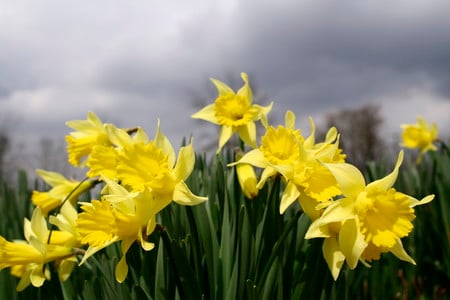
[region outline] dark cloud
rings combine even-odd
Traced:
[[[242,84],[239,72],[248,72],[258,101],[274,100],[280,116],[287,108],[303,115],[314,114],[375,101],[396,101],[411,94],[411,90],[419,90],[425,101],[448,101],[450,96],[450,3],[446,0],[414,1],[311,1],[219,1],[212,3],[200,0],[183,4],[143,1],[124,6],[104,1],[94,1],[89,9],[82,5],[72,4],[68,7],[51,0],[29,5],[10,4],[10,14],[0,15],[0,101],[6,103],[9,110],[23,110],[24,101],[30,104],[24,118],[29,123],[25,127],[45,132],[44,126],[65,128],[61,120],[85,117],[87,110],[96,110],[127,126],[138,123],[153,129],[156,118],[167,118],[166,127],[174,136],[191,134],[196,123],[188,119],[201,103],[213,100],[216,92],[209,80],[212,76],[237,88]],[[50,117],[43,120],[41,115],[50,106]],[[425,105],[417,99],[413,105]]]

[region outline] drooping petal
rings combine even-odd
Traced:
[[[355,198],[365,189],[365,181],[364,177],[358,169],[354,166],[350,164],[346,163],[333,163],[327,164],[323,164],[329,169],[334,176],[343,194],[348,197]]]
[[[305,213],[306,213],[311,220],[315,220],[320,217],[321,211],[317,208],[318,206],[318,201],[315,199],[311,197],[306,194],[302,193],[298,198],[300,205]],[[321,202],[324,203],[326,202]]]
[[[256,188],[258,189],[262,189],[266,181],[271,177],[276,175],[278,171],[268,165],[263,171],[261,175],[260,181],[257,184]]]
[[[411,263],[411,264],[416,265],[415,261],[408,255],[403,247],[402,243],[400,239],[396,239],[396,242],[394,246],[390,250],[395,256],[401,260]]]
[[[74,257],[70,259],[65,259],[60,262],[58,269],[58,276],[59,278],[62,282],[68,279],[74,268],[77,262],[77,259]]]
[[[139,231],[139,241],[141,245],[141,246],[145,251],[149,251],[153,249],[155,245],[154,244],[154,243],[146,241],[143,236],[142,231]]]
[[[329,226],[324,226],[323,223],[322,225],[318,219],[315,219],[310,225],[306,233],[304,238],[306,239],[319,238],[327,238],[331,236],[330,229],[329,231]]]
[[[42,269],[43,268],[34,268],[30,275],[30,280],[33,286],[36,287],[41,287],[45,281],[46,278]]]
[[[354,269],[356,266],[363,252],[367,245],[362,234],[359,229],[358,224],[357,218],[352,218],[343,222],[341,229],[339,233],[339,242],[340,248],[346,259],[350,269]]]
[[[221,126],[219,140],[219,146],[216,153],[219,153],[220,151],[226,143],[231,137],[235,131],[231,126]]]
[[[135,240],[134,238],[125,238],[127,239],[123,239],[121,244],[122,256],[116,267],[115,272],[116,280],[120,283],[122,283],[125,279],[127,275],[128,271],[128,266],[126,260],[126,254],[131,246]]]
[[[175,187],[173,195],[173,201],[177,203],[182,205],[186,205],[190,206],[199,204],[207,200],[209,198],[205,197],[198,196],[192,193],[184,181],[180,181]]]
[[[26,287],[28,287],[31,283],[30,277],[32,270],[30,269],[31,270],[26,270],[24,274],[22,276],[17,286],[16,287],[16,291],[19,292],[23,291]]]
[[[297,200],[300,195],[300,193],[297,187],[293,182],[289,181],[287,185],[286,186],[281,198],[279,212],[280,210],[280,214],[283,214],[289,206]]]
[[[256,127],[254,122],[250,122],[246,124],[238,127],[238,132],[239,136],[244,142],[246,144],[250,146],[254,149],[258,147],[256,143]]]
[[[323,255],[325,259],[330,270],[334,280],[336,280],[343,265],[345,260],[344,254],[340,251],[338,242],[335,237],[331,237],[325,239],[322,247]]]

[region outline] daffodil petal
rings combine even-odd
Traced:
[[[256,143],[256,127],[254,122],[250,122],[245,125],[239,127],[238,130],[239,137],[248,145],[255,149],[256,148],[258,147]]]
[[[154,140],[155,146],[160,149],[167,155],[168,155],[168,161],[170,168],[171,166],[172,168],[175,163],[176,158],[175,155],[175,151],[171,143],[167,137],[161,132],[160,127],[160,120],[158,119],[157,125],[157,129],[156,134]]]
[[[285,127],[289,129],[294,129],[295,127],[295,119],[296,119],[295,115],[292,111],[288,110],[285,114]]]
[[[306,233],[304,238],[306,239],[319,238],[327,238],[331,236],[328,226],[323,226],[317,219],[311,223]]]
[[[318,203],[316,199],[312,198],[307,195],[303,193],[298,198],[300,205],[305,213],[306,213],[311,220],[315,220],[320,217],[320,213],[321,213],[317,208],[319,203]]]
[[[253,98],[251,89],[249,83],[248,76],[246,73],[242,72],[241,75],[242,80],[244,81],[244,85],[238,90],[237,94],[247,101],[247,103],[251,104]]]
[[[367,188],[370,189],[373,187],[375,187],[382,190],[387,190],[393,186],[398,176],[399,168],[403,160],[403,151],[400,151],[398,157],[396,164],[392,172],[383,178],[382,178],[378,180],[374,181],[367,185]]]
[[[294,183],[290,182],[289,182],[286,187],[282,195],[282,197],[280,203],[280,209],[279,207],[280,214],[283,214],[290,205],[295,202],[300,195],[300,193],[298,189]]]
[[[357,218],[352,218],[343,222],[341,229],[339,233],[339,242],[340,248],[346,259],[350,269],[354,269],[356,266],[363,252],[367,245],[365,241],[363,236],[358,227]]]
[[[43,271],[43,267],[41,268],[34,268],[29,277],[31,282],[34,287],[41,287],[45,281],[45,276]]]
[[[348,197],[355,198],[365,189],[365,180],[363,176],[359,170],[354,166],[350,164],[346,163],[331,163],[327,164],[323,164],[327,167],[334,176],[343,194]]]
[[[218,97],[231,93],[234,94],[234,91],[228,85],[223,82],[213,78],[210,79],[217,89],[218,93]]]
[[[123,240],[122,241],[121,246],[122,252],[122,256],[116,267],[115,272],[116,280],[120,283],[122,283],[125,279],[127,275],[128,271],[128,266],[126,260],[126,254],[133,243],[134,242],[134,238],[128,238]]]
[[[104,127],[107,134],[108,138],[113,145],[123,148],[128,145],[132,145],[132,140],[130,136],[125,130],[117,128],[117,127],[112,124],[105,124]]]
[[[188,187],[185,182],[181,181],[175,187],[173,197],[173,201],[177,203],[182,205],[186,205],[190,206],[199,204],[207,200],[209,198],[198,196],[193,194]]]
[[[336,222],[339,222],[353,218],[355,216],[353,211],[354,207],[354,203],[353,199],[349,198],[344,198],[335,201],[330,205],[326,208],[322,215],[319,219],[321,224],[328,224]]]
[[[235,131],[231,126],[222,126],[220,130],[219,145],[217,152],[217,153],[220,152],[220,151],[226,143],[231,137]]]
[[[175,177],[180,180],[185,180],[191,173],[194,167],[195,161],[195,155],[192,144],[191,142],[190,144],[184,147],[180,148],[178,155],[178,158],[174,169]]]
[[[58,275],[59,279],[63,282],[69,278],[76,264],[76,258],[75,261],[67,259],[63,259],[59,265],[58,270]]]
[[[193,118],[196,119],[201,119],[218,125],[219,123],[215,114],[215,105],[214,103],[206,106],[196,113],[190,116]]]
[[[322,247],[323,255],[332,274],[334,280],[336,280],[344,263],[345,257],[343,253],[339,249],[339,245],[335,237],[331,237],[325,239]]]
[[[309,136],[304,140],[304,147],[307,148],[312,148],[315,143],[315,125],[313,120],[312,117],[309,117],[308,120],[311,130],[311,132]]]
[[[415,261],[408,255],[403,247],[402,243],[400,239],[396,239],[396,243],[395,244],[390,250],[390,252],[394,254],[395,256],[401,260],[408,262],[414,265],[416,265]]]
[[[434,199],[435,195],[433,194],[431,195],[429,195],[420,200],[417,200],[416,198],[409,196],[407,197],[409,198],[411,202],[410,207],[414,207],[418,205],[421,205],[426,204],[430,202]]]
[[[68,181],[64,176],[56,172],[48,171],[41,169],[37,169],[36,172],[46,183],[53,187],[59,185]]]
[[[236,162],[234,163],[228,164],[228,166],[232,166],[241,163],[247,163],[259,168],[265,168],[267,165],[267,161],[264,157],[263,153],[261,152],[259,148],[257,149],[253,149],[248,152],[241,158]]]
[[[27,270],[22,276],[17,286],[16,287],[16,291],[20,292],[21,291],[22,291],[31,284],[30,275],[32,270]]]

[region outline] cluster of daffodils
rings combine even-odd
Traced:
[[[177,156],[168,138],[162,133],[158,121],[155,137],[151,140],[141,128],[123,129],[102,121],[91,111],[85,120],[68,121],[67,125],[74,130],[66,137],[69,163],[76,167],[88,169],[84,181],[72,181],[55,172],[37,170],[38,175],[52,188],[46,192],[33,191],[32,202],[36,207],[30,220],[25,219],[24,230],[25,240],[10,242],[0,236],[0,269],[10,267],[13,275],[21,278],[17,289],[22,290],[30,284],[37,288],[50,278],[49,264],[53,262],[61,280],[67,279],[74,267],[82,264],[98,251],[116,242],[121,242],[122,256],[116,266],[115,274],[118,282],[124,282],[128,272],[126,254],[133,243],[137,243],[147,252],[155,247],[148,239],[157,226],[157,214],[172,202],[182,205],[197,205],[208,199],[192,193],[185,181],[194,168],[195,155],[192,143],[180,148]],[[248,199],[254,198],[269,180],[280,177],[284,188],[280,194],[279,213],[282,214],[296,202],[312,221],[306,235],[306,239],[323,238],[323,255],[334,278],[337,278],[345,262],[353,270],[359,261],[366,264],[378,259],[382,253],[391,252],[400,259],[415,263],[402,246],[401,238],[406,237],[413,229],[414,207],[432,201],[433,195],[418,200],[393,189],[403,157],[402,151],[391,174],[367,185],[361,172],[345,161],[346,156],[339,147],[339,134],[336,128],[330,128],[323,141],[316,141],[314,121],[309,119],[311,133],[305,136],[297,127],[294,112],[286,111],[284,125],[270,126],[267,117],[273,105],[264,106],[253,104],[252,92],[247,75],[242,72],[243,86],[236,92],[225,83],[212,79],[219,93],[215,101],[191,116],[220,125],[217,154],[236,133],[244,145],[229,168],[235,168],[242,191]],[[429,136],[420,129],[425,126],[421,120],[421,128],[405,127],[404,138],[406,146],[421,147],[423,151],[432,149],[428,141],[435,138],[438,129],[432,129]],[[78,202],[79,196],[98,184],[102,184],[101,196],[89,202]],[[257,137],[256,122],[260,122],[266,131],[261,137]]]
[[[115,242],[121,242],[122,257],[118,263],[115,272],[117,281],[123,282],[129,270],[126,261],[126,252],[135,241],[146,251],[153,249],[154,244],[148,241],[148,236],[155,230],[157,214],[173,201],[182,205],[194,205],[204,202],[207,198],[194,195],[184,181],[193,170],[195,159],[192,143],[180,149],[177,156],[169,140],[160,130],[159,122],[155,137],[151,141],[141,128],[127,130],[118,128],[111,124],[105,124],[93,113],[89,113],[86,120],[71,121],[66,124],[75,130],[67,136],[69,162],[76,167],[88,167],[85,181],[70,181],[58,173],[41,170],[36,171],[51,188],[48,192],[33,191],[32,202],[36,206],[31,220],[25,220],[25,241],[7,241],[3,238],[0,239],[0,269],[11,267],[12,274],[21,278],[17,290],[22,290],[30,284],[36,287],[41,286],[45,280],[51,278],[47,263],[54,262],[61,280],[65,280],[70,274],[75,264],[82,264],[92,255]],[[77,203],[78,197],[98,183],[104,183],[100,199],[84,203]],[[56,210],[57,214],[49,216],[49,223],[54,226],[50,231],[45,217],[51,212]]]
[[[339,147],[339,135],[335,127],[330,128],[324,141],[316,142],[314,121],[310,118],[311,135],[305,137],[300,130],[295,128],[295,114],[290,111],[286,112],[284,125],[272,126],[268,124],[267,115],[273,105],[263,107],[252,104],[252,95],[246,73],[241,75],[245,85],[235,94],[229,86],[217,80],[212,80],[219,92],[216,101],[192,116],[221,125],[219,144],[219,151],[233,132],[237,132],[241,140],[253,148],[229,166],[236,166],[239,181],[245,195],[250,198],[255,197],[269,178],[280,176],[285,184],[278,209],[282,215],[292,203],[298,202],[303,211],[309,216],[312,222],[304,238],[323,238],[323,255],[335,281],[345,262],[353,270],[360,261],[366,265],[372,261],[380,259],[380,253],[391,252],[400,259],[415,264],[414,260],[404,250],[401,239],[409,234],[413,227],[412,221],[415,217],[414,207],[431,201],[435,195],[430,195],[420,200],[397,191],[393,188],[403,157],[403,152],[399,153],[397,162],[392,173],[367,185],[361,172],[354,166],[345,162],[345,155]],[[406,145],[421,148],[422,152],[433,149],[432,142],[436,138],[437,130],[434,126],[430,131],[425,122],[419,118],[419,125],[405,126],[404,139]],[[260,119],[266,130],[260,141],[260,145],[255,147],[257,143],[254,123]],[[259,180],[253,167],[262,170]]]

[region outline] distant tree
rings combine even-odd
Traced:
[[[340,146],[347,155],[346,161],[354,165],[363,171],[368,161],[381,159],[386,151],[386,144],[380,135],[380,128],[383,122],[380,112],[380,107],[376,105],[370,104],[354,109],[344,109],[337,112],[328,114],[325,118],[326,128],[335,126],[340,134]],[[322,136],[326,130],[320,130]]]

